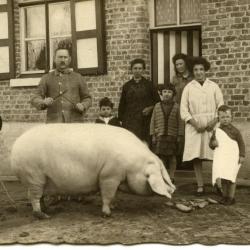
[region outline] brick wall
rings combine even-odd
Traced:
[[[249,104],[250,100],[250,26],[250,5],[249,0],[201,0],[202,28],[202,53],[211,63],[212,67],[208,74],[210,78],[219,84],[223,91],[226,103],[233,107],[235,112],[235,116],[238,121],[250,120]],[[124,82],[128,80],[130,76],[129,63],[134,57],[141,57],[147,61],[146,77],[150,75],[150,48],[148,11],[147,0],[105,0],[106,49],[107,51],[107,67],[108,73],[100,76],[89,76],[85,78],[93,97],[93,106],[89,111],[88,116],[88,120],[93,120],[98,110],[98,102],[101,97],[108,96],[115,102],[115,112],[119,101],[121,87]],[[30,96],[34,93],[35,87],[31,87],[9,88],[8,81],[0,82],[0,111],[5,121],[44,121],[44,112],[38,112],[29,105]],[[15,19],[15,40],[16,70],[17,78],[20,77],[20,38],[19,11],[16,0],[14,13]]]
[[[136,57],[144,58],[147,64],[146,75],[149,76],[150,43],[148,27],[149,25],[148,17],[147,0],[131,0],[127,1],[119,0],[105,0],[106,49],[107,51],[107,67],[108,73],[105,75],[84,77],[88,85],[93,97],[93,106],[88,113],[88,120],[93,120],[98,112],[98,103],[99,99],[105,96],[110,97],[115,104],[116,110],[119,99],[122,84],[130,78],[129,62]],[[43,112],[39,112],[32,108],[29,103],[31,95],[34,93],[35,87],[20,87],[10,88],[8,81],[0,82],[0,114],[2,114],[4,121],[44,121],[45,116]],[[16,72],[17,78],[20,77],[20,38],[19,12],[17,0],[15,0],[14,8],[15,26],[15,38]]]
[[[235,119],[239,121],[250,121],[250,114],[249,110],[250,98],[250,0],[201,0],[202,30],[202,53],[211,63],[211,69],[208,75],[211,79],[218,83],[222,89],[224,96],[225,102],[229,105],[233,107]]]

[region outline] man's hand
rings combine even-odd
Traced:
[[[240,156],[239,159],[239,164],[243,164],[245,159],[245,157]]]
[[[146,116],[150,114],[153,108],[153,106],[149,106],[149,107],[144,108],[142,112],[144,117],[145,116]]]
[[[43,101],[43,104],[47,106],[51,106],[52,105],[54,101],[53,98],[49,97],[47,99],[46,97]]]
[[[76,105],[76,109],[82,113],[85,111],[85,106],[81,103],[77,103]]]

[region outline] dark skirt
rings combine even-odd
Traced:
[[[177,139],[175,136],[171,136],[164,135],[157,137],[156,141],[153,145],[153,152],[158,155],[168,156],[177,155]]]

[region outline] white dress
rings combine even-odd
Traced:
[[[195,129],[191,124],[187,123],[191,118],[195,119],[198,124],[203,126],[207,126],[210,121],[217,117],[217,108],[223,104],[223,96],[221,91],[218,85],[207,78],[202,86],[197,80],[193,80],[185,86],[182,94],[180,110],[181,117],[185,122],[185,144],[184,148],[183,161],[189,161],[195,158],[213,160],[213,151],[209,147],[209,142],[212,132],[208,132],[198,133]]]
[[[239,160],[239,150],[238,143],[234,140],[229,137],[222,129],[218,128],[217,128],[215,132],[215,136],[218,143],[218,147],[215,148],[214,153],[212,172],[212,180],[213,186],[215,183],[217,178],[221,178],[232,181],[234,184],[240,167]]]

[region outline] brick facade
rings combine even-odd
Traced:
[[[202,0],[201,8],[202,20],[202,53],[211,63],[211,69],[209,73],[209,77],[221,86],[224,96],[225,102],[229,105],[233,107],[235,119],[239,121],[250,120],[250,111],[249,107],[250,101],[250,20],[250,4],[249,0]]]
[[[145,59],[147,66],[146,73],[149,77],[150,68],[149,70],[150,51],[149,26],[147,4],[147,0],[131,0],[127,1],[117,0],[105,0],[105,20],[107,63],[107,74],[98,76],[86,76],[84,77],[88,85],[93,98],[93,107],[89,110],[87,119],[91,121],[95,118],[98,108],[99,99],[105,96],[110,97],[115,104],[116,110],[119,101],[121,85],[130,78],[130,71],[129,62],[136,57],[140,57]],[[20,121],[31,122],[44,121],[45,116],[43,111],[38,112],[34,108],[30,107],[29,101],[36,87],[16,87],[10,88],[8,80],[0,83],[0,112],[4,121]],[[16,0],[14,0],[15,40],[16,77],[20,78],[20,39],[19,8]]]
[[[235,116],[238,121],[250,121],[249,103],[250,99],[250,27],[249,23],[250,17],[250,4],[248,0],[215,0],[211,1],[207,0],[201,0],[202,32],[202,53],[211,63],[211,69],[208,74],[210,78],[219,84],[222,89],[226,103],[233,107],[235,112]],[[116,109],[119,101],[121,85],[130,78],[129,62],[136,57],[140,57],[146,60],[147,65],[146,72],[148,78],[150,74],[150,42],[148,8],[148,0],[131,0],[127,1],[119,0],[105,0],[105,23],[107,59],[107,74],[98,76],[86,76],[85,79],[89,87],[93,97],[93,106],[88,113],[88,120],[93,120],[98,112],[98,102],[101,97],[107,96],[111,98],[115,104]],[[44,120],[44,112],[39,112],[32,108],[29,103],[31,95],[34,93],[35,87],[16,87],[10,88],[7,80],[0,82],[0,113],[2,114],[4,121],[29,121],[31,122]],[[20,36],[19,11],[17,0],[14,1],[15,58],[16,60],[16,77],[20,78]]]

